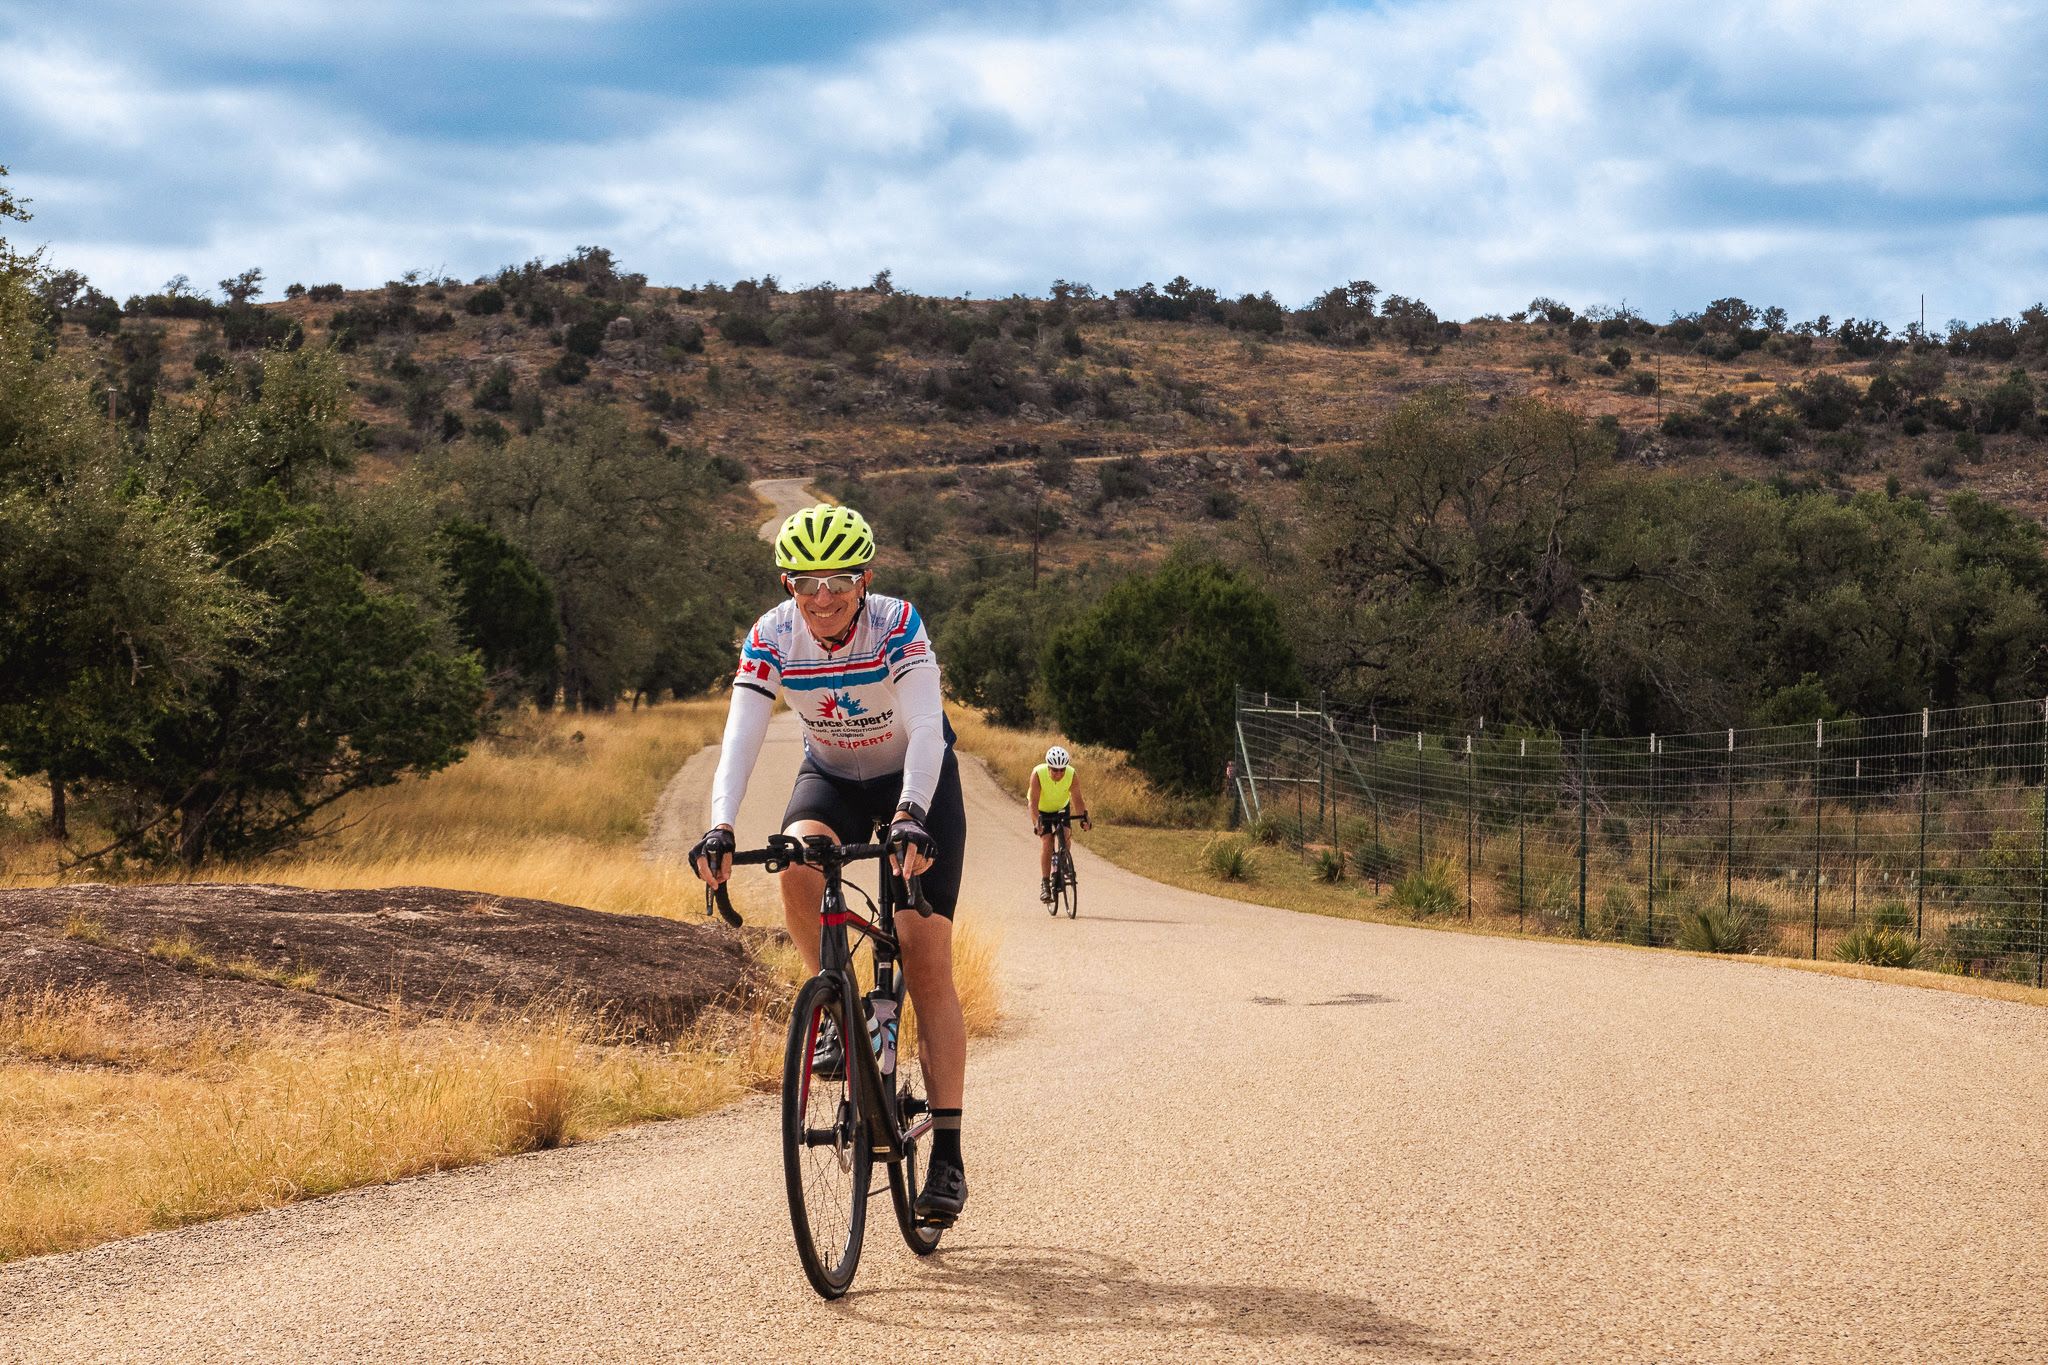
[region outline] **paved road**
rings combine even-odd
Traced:
[[[749,486],[773,508],[773,514],[758,527],[758,536],[765,541],[772,542],[782,523],[790,514],[817,501],[817,497],[808,490],[809,480],[805,478],[755,479]]]
[[[2048,1012],[1965,997],[1638,951],[1468,937],[1302,916],[1158,887],[1082,854],[1082,918],[1050,922],[1036,902],[1032,845],[1021,809],[969,764],[970,916],[1001,933],[1007,1032],[972,1055],[965,1136],[973,1201],[939,1257],[919,1263],[899,1246],[883,1203],[853,1295],[833,1306],[811,1296],[788,1244],[772,1101],[756,1099],[704,1120],[647,1127],[598,1142],[0,1270],[0,1359],[11,1361],[1067,1360],[2032,1361],[2048,1360]],[[773,730],[742,832],[770,829],[798,751],[787,716]],[[701,760],[670,798],[702,790]]]

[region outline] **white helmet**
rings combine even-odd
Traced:
[[[1063,747],[1056,745],[1051,747],[1046,751],[1045,760],[1048,766],[1055,768],[1063,768],[1069,765],[1069,755]]]

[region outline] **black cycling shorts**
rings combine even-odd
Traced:
[[[869,842],[878,825],[885,835],[901,797],[902,773],[865,781],[834,776],[815,766],[808,754],[801,765],[781,823],[784,830],[798,820],[816,820],[827,824],[841,843]],[[934,843],[933,862],[921,878],[921,890],[934,912],[952,920],[959,892],[967,830],[956,756],[950,745],[946,749],[940,775],[924,824]]]

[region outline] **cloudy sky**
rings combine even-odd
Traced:
[[[0,161],[37,216],[9,233],[121,298],[183,273],[204,284],[258,265],[271,280],[373,285],[411,269],[465,277],[599,243],[660,284],[774,273],[787,284],[860,283],[887,266],[901,285],[931,293],[1042,293],[1059,276],[1108,288],[1183,274],[1232,293],[1269,289],[1290,304],[1354,277],[1427,300],[1447,317],[1515,310],[1540,293],[1578,305],[1629,303],[1656,319],[1730,293],[1793,311],[1910,320],[1924,291],[1930,323],[2008,315],[2048,295],[2048,6],[2037,0],[1717,0],[1708,4],[1589,0],[1089,0],[882,0],[433,0],[0,0]]]

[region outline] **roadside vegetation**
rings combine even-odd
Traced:
[[[0,1259],[87,1247],[95,1242],[598,1136],[629,1124],[701,1113],[776,1083],[798,960],[777,931],[749,931],[771,987],[711,1010],[681,1036],[659,1047],[622,1041],[603,1017],[537,1002],[528,1010],[423,1025],[396,1001],[387,1021],[334,1027],[282,1022],[253,1026],[158,1016],[102,993],[44,993],[0,999]],[[646,814],[682,762],[718,735],[723,703],[700,701],[600,714],[517,713],[449,770],[350,798],[339,833],[309,847],[200,870],[199,878],[347,888],[421,884],[557,900],[624,913],[698,917],[702,891],[686,871],[645,856]],[[994,942],[966,925],[957,936],[955,971],[971,1035],[985,1036],[1000,1024]],[[276,968],[208,959],[173,936],[151,946],[152,957],[183,970],[271,981]],[[81,913],[62,932],[79,942],[105,942],[106,927]]]

